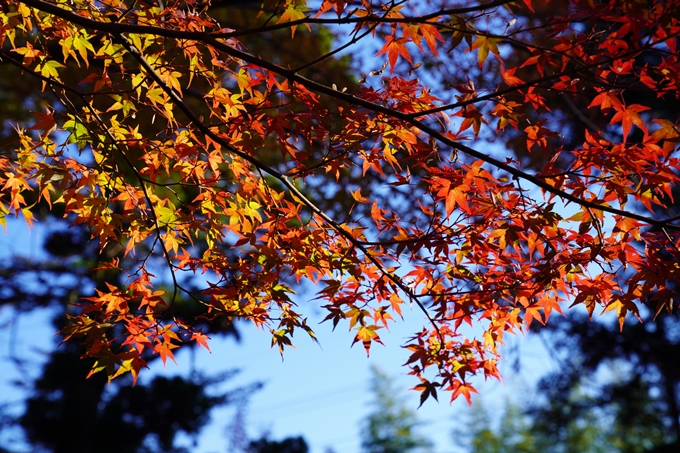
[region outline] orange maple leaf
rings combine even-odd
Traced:
[[[401,56],[406,59],[409,63],[413,64],[408,50],[405,45],[409,40],[405,38],[398,38],[396,39],[392,36],[387,36],[386,43],[376,55],[377,56],[387,53],[390,66],[390,74],[392,74],[399,56]]]

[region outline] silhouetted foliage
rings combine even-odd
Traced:
[[[246,453],[308,453],[309,449],[305,441],[302,437],[290,437],[292,438],[287,438],[281,441],[276,441],[265,438],[257,440],[251,442],[246,451]]]

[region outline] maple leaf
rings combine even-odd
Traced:
[[[501,72],[503,76],[503,79],[506,84],[510,86],[515,86],[524,83],[524,81],[514,75],[517,69],[516,67],[506,71],[502,65],[501,67]]]
[[[661,119],[654,119],[652,120],[660,126],[657,130],[654,131],[652,135],[652,139],[658,140],[665,139],[672,142],[676,142],[680,141],[680,128],[673,123],[669,121]]]
[[[618,296],[604,308],[603,313],[614,310],[616,310],[616,312],[621,332],[623,329],[623,327],[627,313],[630,312],[636,316],[641,323],[642,319],[640,318],[638,308],[631,300],[624,297]]]
[[[431,396],[438,401],[437,394],[437,388],[442,385],[436,382],[431,382],[424,378],[420,378],[421,384],[416,385],[412,390],[416,390],[420,392],[420,403],[418,407],[420,408],[427,399]]]
[[[38,122],[27,130],[40,130],[51,131],[56,124],[53,116],[53,112],[46,108],[46,113],[32,112],[39,120]]]
[[[387,53],[390,66],[390,74],[394,73],[395,66],[399,56],[401,56],[406,59],[409,63],[413,64],[408,50],[405,45],[409,41],[405,38],[395,38],[392,36],[387,36],[385,44],[376,55],[377,56]]]
[[[646,111],[650,109],[650,107],[637,104],[634,104],[629,106],[613,106],[617,111],[609,123],[611,125],[621,122],[622,123],[623,141],[625,143],[633,123],[640,128],[644,128],[644,123],[638,112]]]
[[[277,24],[288,21],[295,21],[300,20],[306,17],[306,12],[310,10],[304,3],[294,4],[296,3],[289,3],[285,10],[278,19]],[[294,37],[297,25],[293,25],[291,28],[291,38]],[[309,24],[306,24],[307,29],[311,31],[311,28]]]
[[[471,398],[471,393],[479,393],[472,385],[462,382],[458,380],[454,380],[452,387],[452,391],[453,389],[451,400],[455,400],[458,396],[463,395],[467,403],[471,406],[472,403]]]
[[[203,347],[209,351],[210,352],[211,352],[208,344],[207,341],[209,337],[199,331],[197,332],[192,332],[192,337],[191,335],[190,341],[196,341],[196,343],[200,346],[198,347]]]
[[[451,187],[446,197],[446,210],[447,216],[450,216],[457,205],[464,212],[469,213],[470,211],[469,205],[467,199],[467,194],[471,188],[465,184],[460,184],[460,185]]]
[[[283,355],[285,347],[294,347],[290,338],[289,335],[290,332],[286,329],[279,329],[277,330],[271,330],[272,338],[272,347],[276,345],[278,348],[282,358],[283,358]]]
[[[26,47],[16,48],[12,49],[12,51],[24,56],[23,64],[28,66],[32,63],[34,59],[43,55],[44,55],[42,51],[33,47],[33,45],[28,41],[25,46]]]
[[[176,365],[177,363],[173,354],[171,349],[175,349],[179,347],[178,345],[170,343],[165,341],[157,340],[157,341],[152,350],[159,355],[165,367],[167,358],[170,358]]]
[[[437,42],[445,42],[439,31],[436,25],[429,24],[425,23],[426,24],[420,24],[418,28],[418,33],[420,34],[427,44],[429,49],[435,56],[438,55],[437,48]],[[424,51],[417,40],[416,43],[422,52]],[[433,19],[434,22],[437,19]]]
[[[355,200],[360,203],[368,203],[372,200],[370,200],[362,196],[360,192],[360,188],[359,188],[355,191],[350,191],[351,194],[354,199]]]
[[[524,129],[527,134],[527,150],[530,152],[534,145],[539,145],[542,149],[546,149],[548,144],[547,137],[559,137],[559,134],[548,129],[543,127],[544,121],[539,121],[537,124],[531,125]]]
[[[480,68],[482,68],[484,63],[486,60],[490,51],[497,57],[500,59],[500,55],[499,50],[497,44],[497,39],[485,36],[480,36],[472,43],[471,50],[479,49],[478,56],[478,63]]]
[[[525,307],[525,322],[527,327],[531,327],[530,326],[533,319],[537,319],[541,324],[546,324],[542,317],[540,311],[542,307],[537,306],[533,305],[528,305],[530,306]]]
[[[604,91],[597,95],[589,105],[588,108],[599,106],[603,112],[603,113],[607,114],[612,107],[614,107],[618,110],[622,108],[622,104],[618,97],[616,93],[608,90],[609,91]]]
[[[318,12],[315,17],[318,17],[325,12],[333,9],[337,12],[337,17],[340,18],[345,9],[346,1],[344,0],[323,0]]]
[[[357,332],[352,343],[353,346],[358,340],[362,342],[368,356],[370,355],[370,351],[371,343],[374,341],[384,345],[380,339],[376,331],[377,330],[383,327],[374,325],[366,326],[362,326],[357,326]]]
[[[132,377],[132,386],[135,386],[141,368],[148,368],[146,363],[135,350],[130,352],[125,352],[116,354],[117,363],[118,367],[115,373],[109,377],[109,382],[119,376],[129,373]]]

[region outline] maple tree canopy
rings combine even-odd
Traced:
[[[423,311],[424,326],[405,344],[411,355],[407,363],[424,400],[442,390],[470,399],[472,376],[498,377],[498,348],[507,332],[520,332],[569,306],[584,306],[589,313],[614,311],[623,329],[625,315],[673,309],[680,258],[680,219],[663,216],[679,178],[677,108],[660,108],[678,100],[680,0],[516,0],[473,1],[265,0],[262,5],[244,1],[156,0],[0,0],[0,56],[3,70],[19,75],[3,83],[37,94],[21,104],[33,117],[7,117],[0,159],[0,219],[22,215],[31,226],[38,203],[60,211],[70,224],[87,226],[105,261],[101,269],[115,269],[128,275],[125,287],[109,285],[81,301],[62,334],[81,339],[95,362],[92,372],[137,376],[150,353],[174,360],[173,351],[191,342],[208,348],[205,321],[248,319],[272,335],[272,344],[283,352],[297,330],[315,336],[293,294],[306,281],[316,286],[315,301],[333,325],[347,325],[367,350],[409,304]],[[174,309],[181,299],[203,307],[197,319],[178,316]]]

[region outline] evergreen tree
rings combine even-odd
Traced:
[[[459,428],[454,430],[453,436],[455,445],[462,445],[466,453],[608,453],[612,453],[616,450],[610,434],[605,427],[592,413],[580,418],[571,420],[565,428],[565,437],[556,443],[552,433],[545,431],[540,421],[531,417],[526,410],[512,403],[507,403],[499,421],[499,427],[495,429],[491,421],[493,417],[485,410],[481,404],[476,403],[473,407],[469,422],[464,425],[473,427],[470,433]]]
[[[406,453],[427,451],[432,446],[431,442],[417,433],[417,427],[420,423],[414,411],[408,408],[388,375],[373,367],[372,371],[371,390],[374,396],[373,411],[368,415],[365,425],[362,430],[362,447],[364,453]]]

